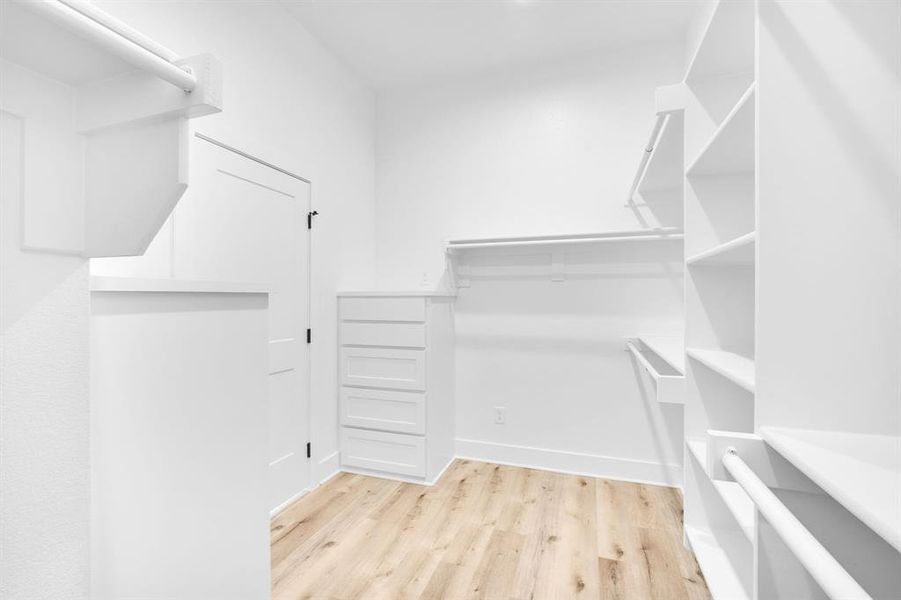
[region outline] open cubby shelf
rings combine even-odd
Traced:
[[[688,177],[724,175],[753,172],[755,159],[755,95],[756,85],[752,83],[742,96],[686,171]]]
[[[708,477],[743,534],[749,542],[753,542],[755,534],[755,507],[752,501],[736,482],[714,480],[706,468],[707,454],[707,446],[704,440],[691,440],[686,443],[690,453],[704,474]]]
[[[755,391],[755,365],[754,360],[736,353],[718,349],[687,348],[686,352],[688,356],[743,388],[751,392]]]

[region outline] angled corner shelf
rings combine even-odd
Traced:
[[[690,82],[738,72],[752,72],[754,68],[755,50],[755,34],[753,25],[755,16],[753,2],[735,2],[719,0],[707,23],[696,51],[690,62],[685,81]]]
[[[688,258],[685,263],[691,266],[709,266],[713,267],[732,266],[755,266],[756,232],[751,232]]]
[[[760,434],[767,443],[843,506],[901,553],[901,437],[897,436],[809,430],[777,427],[760,427]]]
[[[755,164],[755,95],[756,85],[752,84],[744,93],[685,172],[687,177],[731,175],[753,172]]]
[[[685,352],[688,356],[743,388],[751,392],[755,392],[755,364],[753,360],[735,353],[723,350],[713,349],[687,348]]]

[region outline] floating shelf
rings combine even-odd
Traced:
[[[722,376],[749,391],[754,392],[755,388],[755,364],[753,360],[735,353],[722,350],[712,349],[686,348],[686,354]]]
[[[756,85],[752,84],[739,99],[736,105],[723,121],[686,171],[688,177],[749,173],[753,172],[755,165],[755,95]]]
[[[91,276],[90,281],[90,291],[95,292],[148,292],[171,293],[221,293],[238,294],[242,293],[253,294],[271,293],[272,285],[260,283],[201,280],[155,279],[123,277]]]
[[[728,266],[751,266],[755,265],[756,232],[751,232],[708,250],[695,255],[686,260],[686,264],[694,266],[709,266],[713,267]]]
[[[680,373],[684,374],[685,370],[685,359],[684,338],[680,336],[657,336],[639,335],[638,340],[652,351],[659,356],[674,369]]]
[[[738,483],[713,479],[707,469],[707,444],[702,440],[691,440],[686,443],[690,452],[718,492],[727,508],[734,518],[746,539],[753,543],[756,528],[755,517],[756,509],[752,500],[742,489]]]
[[[768,444],[897,550],[901,552],[901,437],[774,427],[760,427],[760,434]]]
[[[696,52],[691,61],[686,78],[688,82],[706,79],[712,77],[743,72],[754,72],[755,35],[753,26],[755,15],[753,2],[742,2],[720,1],[715,8],[707,24]]]
[[[695,526],[684,526],[685,534],[701,568],[707,584],[713,598],[731,600],[750,600],[750,595],[745,589],[741,582],[741,577],[736,571],[728,553],[723,550],[724,547],[733,547],[746,542],[741,533],[728,530],[718,529],[714,530]]]

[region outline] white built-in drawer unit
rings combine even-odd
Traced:
[[[339,334],[340,424],[341,461],[343,469],[375,475],[385,475],[422,483],[433,483],[454,456],[454,353],[453,296],[439,293],[418,292],[410,293],[355,292],[339,294]]]
[[[424,391],[426,383],[426,351],[397,348],[365,347],[351,347],[343,346],[340,351],[341,371],[341,385],[375,387],[408,390]]]
[[[415,392],[361,388],[342,386],[340,393],[341,425],[401,433],[424,435],[426,431],[426,396],[424,392]]]

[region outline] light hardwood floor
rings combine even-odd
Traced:
[[[273,599],[377,599],[442,598],[458,600],[473,598],[539,600],[582,598],[654,600],[705,599],[710,597],[694,556],[681,545],[681,493],[671,488],[634,484],[463,460],[456,461],[433,488],[343,473],[292,505],[271,522]]]

